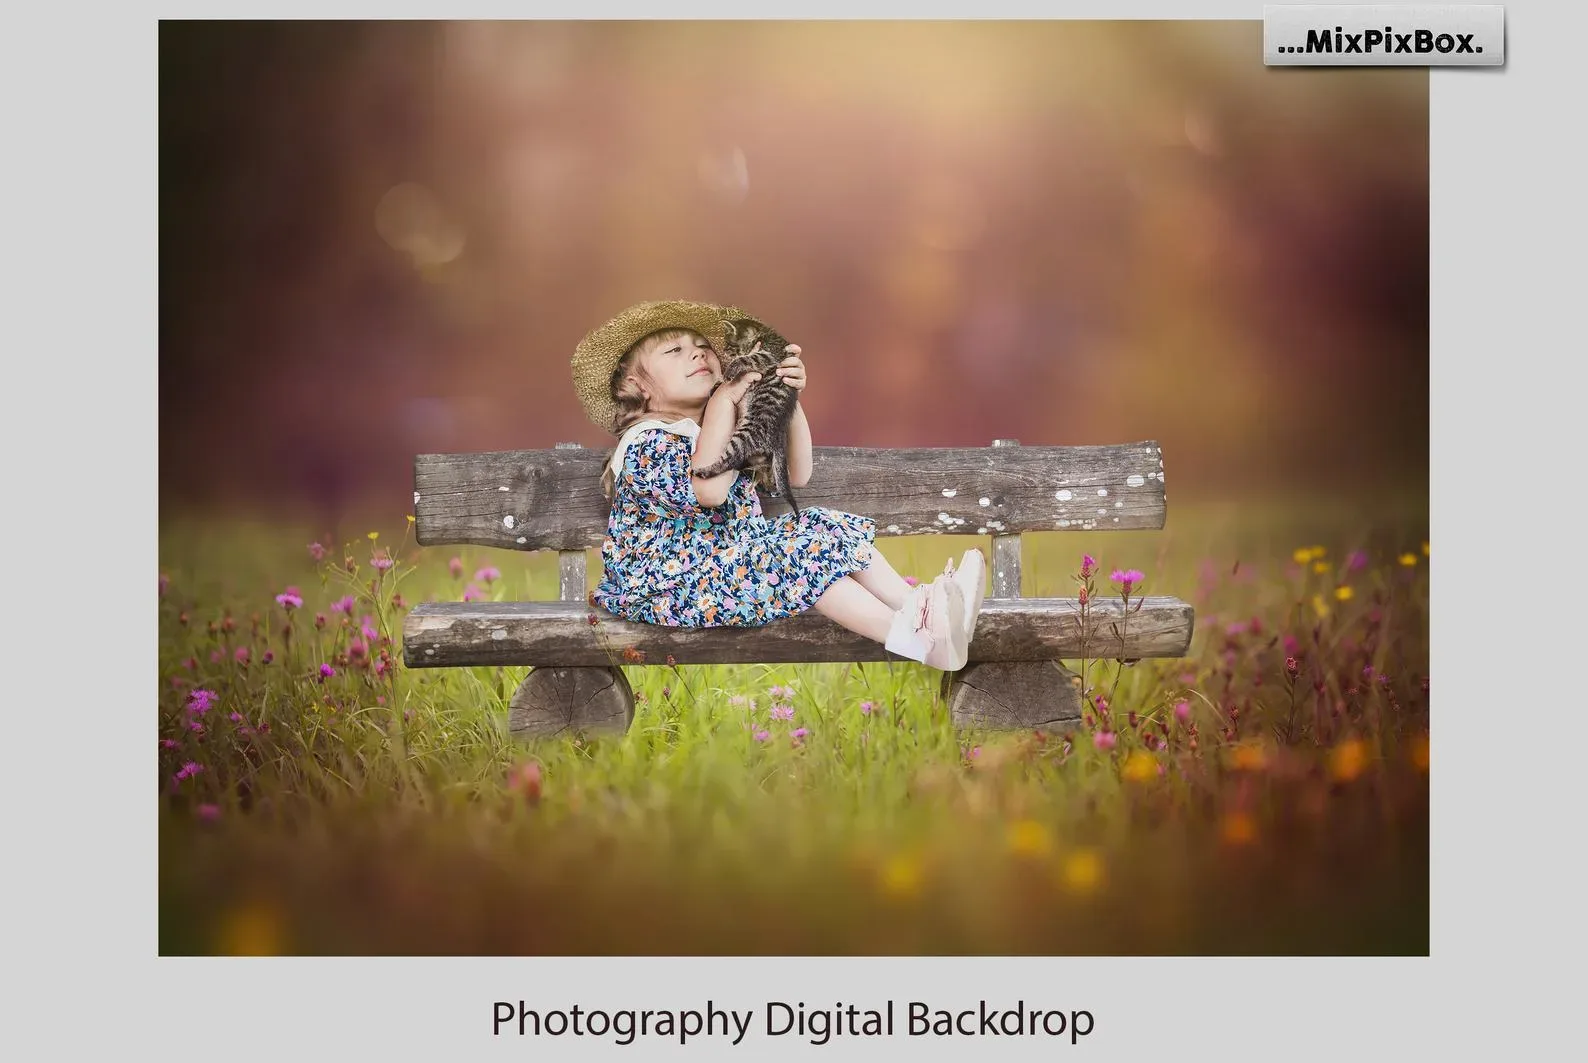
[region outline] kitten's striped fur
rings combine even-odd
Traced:
[[[726,445],[722,457],[710,466],[694,470],[702,477],[716,476],[731,469],[754,470],[765,486],[769,472],[772,491],[788,500],[796,515],[800,512],[789,486],[787,444],[789,426],[799,394],[776,374],[776,368],[787,356],[788,341],[763,323],[750,318],[727,322],[721,361],[724,382],[731,382],[753,371],[762,375],[744,396],[742,419]]]

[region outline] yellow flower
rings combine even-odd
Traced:
[[[1328,616],[1330,612],[1329,608],[1325,603],[1321,595],[1314,595],[1312,599],[1312,605],[1318,617],[1323,618]]]
[[[1404,566],[1410,567],[1414,566],[1418,563],[1416,555],[1410,552],[1400,555],[1399,563]]]
[[[1307,564],[1312,558],[1312,551],[1308,548],[1297,548],[1293,554],[1293,560],[1299,564]]]
[[[1252,771],[1261,771],[1267,764],[1267,753],[1261,744],[1253,742],[1245,742],[1234,747],[1230,756],[1230,764],[1235,770]]]
[[[1156,757],[1144,750],[1137,750],[1128,757],[1122,769],[1122,777],[1129,781],[1137,783],[1145,783],[1157,778],[1159,765]]]
[[[1037,856],[1045,854],[1051,850],[1051,838],[1045,826],[1037,821],[1026,819],[1012,823],[1007,830],[1007,843],[1011,851],[1022,856]]]
[[[920,861],[903,854],[893,857],[884,866],[881,873],[881,885],[884,891],[890,895],[902,898],[914,896],[919,892],[922,876]]]
[[[367,538],[372,541],[377,540],[380,533],[377,531],[372,531],[367,534]]]
[[[1225,816],[1221,824],[1221,836],[1226,843],[1233,845],[1245,845],[1255,840],[1257,833],[1256,823],[1250,814],[1242,811],[1232,811]]]
[[[1340,743],[1331,750],[1329,761],[1329,772],[1336,781],[1351,782],[1361,775],[1366,766],[1367,754],[1365,743],[1361,739],[1351,738]]]
[[[1091,849],[1080,849],[1068,856],[1064,862],[1062,870],[1062,878],[1065,885],[1075,892],[1090,892],[1100,884],[1103,874],[1103,863],[1098,853]]]
[[[407,523],[414,524],[416,519],[414,515],[410,514],[406,516]]]
[[[282,914],[273,906],[254,901],[235,909],[226,915],[218,928],[219,952],[224,955],[244,956],[279,955],[284,951],[285,926]]]
[[[1354,595],[1354,591],[1352,587],[1348,585],[1342,585],[1337,588],[1335,592],[1335,597],[1341,601],[1346,601],[1351,599]]]
[[[1313,573],[1322,574],[1328,572],[1331,566],[1326,561],[1318,561],[1313,564]]]

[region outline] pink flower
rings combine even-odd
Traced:
[[[374,618],[366,614],[361,620],[361,632],[366,640],[373,642],[380,637],[378,629],[374,627]]]
[[[194,776],[205,770],[203,765],[193,762],[186,762],[174,777],[179,781]]]
[[[769,740],[771,736],[768,730],[763,729],[755,732],[753,736],[754,740],[758,742],[765,742]]]
[[[219,650],[212,650],[209,659],[211,664],[218,663],[223,660],[224,654]]]
[[[229,714],[229,719],[234,723],[240,723],[244,722],[244,717],[239,713],[235,711]]]
[[[973,746],[969,752],[969,757],[974,759],[979,757],[981,750],[981,746]]]
[[[730,706],[740,707],[744,706],[748,703],[748,699],[742,695],[731,695],[727,701]]]
[[[463,573],[464,567],[461,559],[457,557],[453,557],[449,562],[449,570],[451,575],[455,578],[461,578]]]
[[[1183,723],[1189,719],[1191,714],[1190,709],[1190,704],[1186,701],[1179,701],[1174,706],[1173,711],[1176,719]]]
[[[218,699],[218,695],[213,691],[201,688],[190,691],[188,698],[188,711],[195,715],[202,715],[208,712]]]
[[[913,587],[918,585],[917,577],[909,576],[902,577],[907,584],[908,585]]]
[[[1359,550],[1355,550],[1350,553],[1347,558],[1345,567],[1348,572],[1362,569],[1366,567],[1369,562],[1369,558],[1366,552]]]
[[[210,803],[204,803],[197,805],[195,811],[198,818],[207,822],[212,822],[219,819],[221,811],[218,805]]]
[[[783,697],[792,697],[796,694],[793,688],[779,685],[775,685],[768,689],[768,695],[774,698]]]
[[[1080,576],[1084,579],[1090,577],[1097,567],[1097,562],[1090,554],[1083,554]]]
[[[805,737],[809,734],[808,729],[804,727],[795,728],[791,733],[791,737],[795,739],[801,739]]]
[[[175,749],[180,748],[180,743],[172,739],[160,739],[160,747],[167,749]]]
[[[367,646],[363,640],[355,638],[349,641],[347,653],[351,659],[361,659],[367,654]]]
[[[262,662],[265,664],[270,664],[274,659],[273,651],[267,649],[262,656]]]
[[[239,646],[234,652],[234,658],[237,662],[245,664],[249,662],[251,655],[250,647],[245,646]]]
[[[386,660],[382,659],[378,659],[374,666],[375,675],[383,676],[390,670],[390,666]]]
[[[197,720],[193,720],[189,725],[190,730],[198,734],[204,734],[204,727],[202,723]]]
[[[322,663],[319,667],[318,671],[322,679],[331,678],[337,674],[334,668],[328,663]]]
[[[1117,737],[1113,732],[1105,731],[1099,731],[1094,734],[1094,743],[1097,748],[1105,751],[1114,749],[1117,743]]]
[[[1117,569],[1112,572],[1110,577],[1113,582],[1121,584],[1123,593],[1128,595],[1134,586],[1144,581],[1145,577],[1143,573],[1138,570],[1121,570]]]
[[[331,608],[334,612],[347,613],[350,617],[356,605],[356,601],[353,596],[349,595],[343,597],[332,603]]]
[[[483,591],[471,581],[465,588],[461,599],[466,602],[478,600],[483,596]]]
[[[794,713],[793,706],[785,704],[774,704],[770,711],[771,718],[782,720],[792,720]]]
[[[278,594],[275,599],[278,603],[290,611],[302,606],[303,600],[298,588],[290,585],[282,594]]]
[[[859,707],[862,714],[868,715],[871,714],[875,707],[873,702],[869,700],[866,700],[861,702]]]
[[[392,568],[394,564],[393,560],[385,554],[379,554],[372,557],[371,562],[372,566],[377,570],[383,572]]]
[[[500,578],[500,573],[498,569],[492,566],[488,566],[478,569],[474,576],[475,581],[488,584]]]
[[[323,560],[327,552],[325,548],[318,542],[314,542],[308,545],[308,550],[312,558],[317,562]]]

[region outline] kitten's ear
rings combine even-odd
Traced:
[[[726,341],[731,341],[735,339],[737,335],[737,330],[733,321],[724,321],[724,333]]]

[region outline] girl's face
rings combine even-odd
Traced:
[[[704,337],[692,332],[654,342],[640,355],[640,364],[648,381],[644,386],[648,395],[648,405],[653,409],[687,412],[703,408],[713,388],[721,378],[720,363],[716,352]]]

